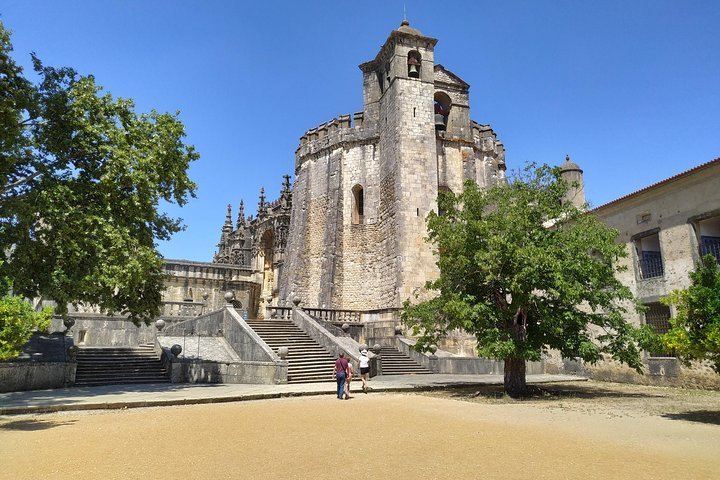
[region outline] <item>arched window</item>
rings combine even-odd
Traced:
[[[407,62],[408,66],[408,76],[414,78],[419,78],[421,68],[422,58],[419,52],[415,50],[411,50],[413,51],[408,52]]]
[[[446,130],[449,115],[452,104],[450,97],[445,92],[435,92],[434,97],[435,126],[436,130]]]
[[[359,184],[352,187],[352,224],[363,224],[364,212],[364,196],[363,187]]]

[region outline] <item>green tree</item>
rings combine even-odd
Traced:
[[[626,255],[624,247],[615,242],[617,232],[601,224],[596,218],[562,200],[569,186],[561,177],[559,169],[529,165],[508,184],[482,190],[473,182],[467,182],[462,193],[441,192],[439,199],[440,216],[431,211],[427,219],[429,240],[435,247],[440,274],[436,280],[427,283],[426,288],[437,296],[413,305],[406,300],[402,317],[418,337],[417,349],[426,350],[453,329],[466,330],[477,338],[479,355],[504,361],[504,385],[507,393],[516,396],[526,394],[525,362],[537,360],[550,349],[556,349],[565,357],[579,357],[593,364],[607,354],[641,372],[642,366],[637,341],[640,332],[623,319],[627,308],[634,306],[632,293],[614,277],[616,261]]]
[[[19,297],[6,295],[0,298],[0,361],[12,359],[20,355],[23,346],[30,338],[34,331],[44,331],[49,327],[53,309],[47,307],[36,313],[28,302]]]
[[[33,55],[34,69],[40,79],[36,84],[24,77],[23,71],[12,59],[9,33],[0,22],[0,260],[4,260],[0,273],[11,280],[15,294],[30,298],[41,296],[56,300],[58,313],[65,315],[68,303],[97,304],[104,312],[128,314],[134,322],[149,321],[159,313],[161,291],[163,287],[162,259],[156,249],[155,240],[168,238],[183,228],[180,220],[160,212],[160,202],[183,204],[194,195],[195,186],[186,173],[190,163],[199,157],[194,148],[183,143],[184,127],[177,114],[157,113],[137,114],[132,100],[113,97],[96,84],[93,76],[81,76],[71,69],[46,67]]]
[[[707,254],[701,260],[690,274],[692,282],[688,289],[674,291],[667,297],[662,300],[664,304],[676,306],[676,316],[670,320],[671,328],[662,338],[663,343],[666,348],[674,350],[680,359],[687,365],[694,360],[709,360],[712,364],[714,371],[720,374],[720,267],[717,260],[713,255]]]

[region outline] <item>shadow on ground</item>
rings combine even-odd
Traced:
[[[668,413],[661,415],[665,418],[673,420],[680,420],[701,423],[716,425],[720,425],[720,411],[706,410],[698,410],[696,411],[691,411],[679,413]]]
[[[567,384],[557,385],[547,384],[543,385],[528,385],[529,395],[514,399],[520,401],[535,401],[571,399],[634,399],[664,398],[664,395],[644,392],[631,392],[602,388],[595,385],[591,386],[584,384],[571,385]],[[499,399],[513,400],[505,394],[503,385],[476,385],[472,386],[464,385],[452,385],[443,389],[448,397],[460,399],[474,398]]]
[[[5,423],[0,423],[0,430],[31,431],[35,431],[44,430],[61,426],[70,425],[76,422],[76,420],[66,420],[62,421],[37,419],[29,419],[27,420],[18,420]]]

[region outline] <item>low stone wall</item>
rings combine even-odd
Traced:
[[[51,389],[67,387],[74,382],[76,367],[76,362],[32,362],[6,362],[0,363],[0,392],[4,392]]]
[[[700,363],[694,364],[692,368],[684,367],[677,359],[669,358],[649,358],[644,361],[645,367],[645,374],[639,374],[632,369],[615,361],[601,361],[594,365],[584,364],[584,372],[588,377],[596,380],[659,386],[693,388],[720,390],[720,376],[707,366]]]
[[[166,326],[160,335],[172,336],[193,335],[213,336],[222,335],[224,323],[224,310],[219,310],[205,315],[171,324]]]
[[[375,320],[364,323],[364,334],[361,341],[372,347],[377,344],[384,347],[395,347],[395,327],[398,323],[394,320]]]
[[[72,338],[76,345],[85,346],[137,346],[143,344],[153,343],[156,331],[154,325],[148,326],[144,324],[136,326],[126,318],[119,316],[110,317],[96,314],[73,314],[69,316],[75,320],[75,324],[67,335]],[[50,328],[50,332],[66,332],[65,328],[60,317],[54,317]]]
[[[395,348],[435,373],[465,375],[504,374],[504,365],[503,361],[478,357],[458,356],[442,350],[438,350],[435,355],[429,355],[417,352],[412,348],[416,341],[398,334],[395,338]],[[539,374],[546,373],[544,361],[538,362],[526,362],[526,374]]]
[[[59,388],[74,384],[76,363],[71,361],[67,354],[67,348],[74,344],[72,338],[61,334],[34,333],[25,345],[19,357],[10,361],[0,362],[0,392],[20,391]]]
[[[287,361],[283,367],[273,362],[257,362],[247,361],[232,363],[222,363],[207,361],[180,360],[171,362],[171,382],[176,383],[215,383],[238,384],[275,384],[277,375],[283,376],[281,371],[284,370],[284,378],[287,378]],[[281,373],[277,374],[279,369]]]

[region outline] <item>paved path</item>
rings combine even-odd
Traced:
[[[74,410],[108,409],[229,402],[296,396],[334,394],[336,390],[335,382],[274,385],[228,384],[172,384],[120,385],[93,387],[76,387],[63,389],[0,393],[0,415],[38,413]],[[368,384],[373,392],[390,392],[437,389],[460,385],[471,385],[475,384],[498,385],[503,383],[503,375],[406,375],[373,377]],[[540,374],[542,375],[527,375],[527,383],[543,383],[567,381],[582,381],[586,378],[574,376]],[[361,385],[360,379],[352,381],[353,391],[357,392]]]

